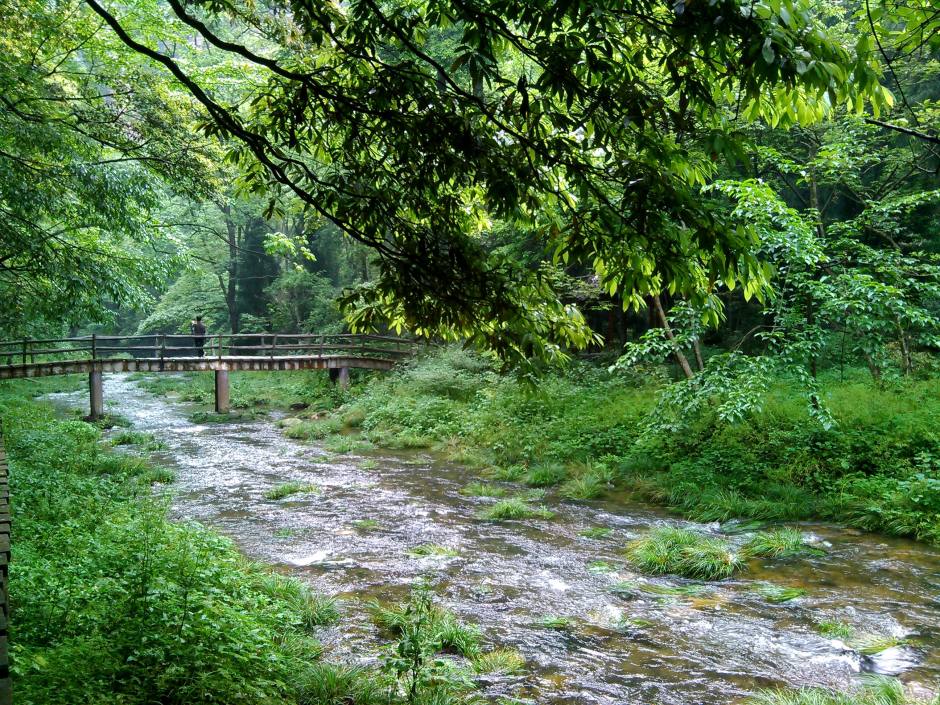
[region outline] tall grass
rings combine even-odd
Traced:
[[[652,531],[645,537],[635,540],[628,546],[627,555],[631,562],[641,571],[654,575],[674,574],[685,577],[707,580],[718,580],[730,577],[745,566],[743,562],[726,541],[683,529],[671,527],[660,527]]]

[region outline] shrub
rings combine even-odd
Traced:
[[[732,550],[729,544],[721,539],[709,537],[687,530],[670,527],[663,527],[654,530],[648,535],[631,543],[627,551],[627,556],[640,570],[655,575],[674,574],[691,578],[714,580],[728,578],[743,567],[743,562]]]

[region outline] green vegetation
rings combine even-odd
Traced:
[[[508,648],[499,648],[477,655],[472,661],[473,670],[478,673],[487,674],[503,674],[512,675],[524,671],[526,663],[525,659],[517,650]]]
[[[749,557],[766,558],[783,558],[804,555],[816,556],[825,555],[825,551],[806,542],[802,533],[795,529],[781,528],[766,532],[760,532],[748,540],[741,549],[742,554]]]
[[[573,365],[563,374],[548,374],[535,391],[519,381],[496,375],[482,359],[460,350],[448,348],[365,385],[341,413],[355,412],[363,429],[379,431],[382,437],[418,433],[433,437],[446,454],[483,453],[487,478],[515,482],[571,482],[562,489],[593,494],[602,482],[627,490],[636,498],[668,506],[697,521],[725,521],[741,518],[781,521],[826,518],[866,529],[940,541],[939,496],[932,469],[940,453],[933,436],[933,419],[940,411],[940,380],[911,378],[878,385],[862,379],[858,371],[819,373],[820,394],[836,423],[828,428],[811,421],[795,381],[783,377],[769,389],[763,407],[741,423],[725,421],[706,409],[676,432],[657,425],[654,432],[643,431],[657,420],[657,395],[667,388],[655,376],[649,381],[584,365]],[[766,532],[777,542],[796,537],[782,530]],[[795,546],[764,546],[765,550],[795,550]]]
[[[854,632],[853,628],[849,623],[842,621],[823,621],[817,624],[817,629],[820,634],[827,637],[845,640],[853,636]]]
[[[415,558],[431,557],[438,558],[446,558],[459,556],[459,552],[455,549],[445,546],[433,544],[423,544],[408,550],[408,555]]]
[[[626,555],[639,570],[654,575],[676,574],[684,577],[708,580],[718,580],[730,577],[744,566],[743,562],[727,542],[719,538],[709,537],[688,530],[671,527],[662,527],[652,531],[646,536],[630,543]]]
[[[829,690],[820,688],[807,688],[788,690],[765,691],[747,700],[750,705],[940,705],[940,696],[929,702],[910,698],[906,693],[900,681],[892,678],[867,676],[860,687],[850,692]]]
[[[154,451],[163,449],[167,446],[160,441],[152,434],[129,430],[123,430],[111,437],[111,444],[115,446],[128,445],[135,445],[140,446],[141,450],[148,451]]]
[[[357,529],[364,531],[373,531],[383,528],[379,521],[372,519],[365,519],[354,521],[353,524]]]
[[[567,480],[568,474],[564,466],[558,463],[550,463],[533,467],[527,472],[523,479],[526,484],[530,486],[539,488],[557,485]]]
[[[378,627],[392,634],[399,636],[406,632],[418,612],[422,621],[421,628],[427,632],[428,638],[437,644],[439,650],[450,650],[464,657],[473,658],[480,654],[481,631],[476,626],[463,623],[450,611],[438,605],[426,603],[426,589],[418,588],[409,603],[400,605],[384,606],[376,602],[370,604],[370,608],[373,620]]]
[[[138,459],[105,451],[97,428],[84,422],[56,420],[49,409],[25,398],[26,385],[0,387],[6,445],[10,460],[13,520],[16,525],[16,560],[11,567],[11,600],[16,610],[15,687],[19,700],[55,705],[91,702],[104,704],[160,702],[193,704],[226,702],[263,703],[293,699],[303,675],[321,652],[309,629],[323,620],[322,600],[292,582],[285,593],[285,580],[243,560],[229,541],[194,525],[167,522],[165,503],[153,497],[143,476],[150,469]]]
[[[297,494],[304,494],[317,493],[319,490],[317,486],[313,484],[296,481],[289,481],[275,486],[264,493],[265,499],[272,500],[279,500]]]
[[[579,535],[586,538],[595,539],[602,539],[608,537],[612,530],[608,527],[601,527],[592,527],[579,532]]]
[[[518,498],[509,498],[500,501],[480,513],[481,518],[488,520],[517,520],[537,518],[550,519],[554,516],[553,512],[544,506],[534,507],[528,504],[525,500]]]
[[[536,622],[534,626],[545,629],[562,631],[571,629],[575,621],[568,617],[553,615],[545,615]]]
[[[808,593],[805,589],[801,588],[782,586],[767,582],[759,582],[750,587],[769,602],[777,604],[784,603],[804,596]]]
[[[609,590],[615,594],[626,597],[632,597],[642,594],[660,596],[672,596],[693,597],[698,596],[708,591],[708,586],[696,584],[680,585],[668,585],[643,581],[621,581],[611,586]]]
[[[461,494],[468,496],[483,497],[503,497],[506,493],[506,489],[500,486],[481,482],[473,482],[466,485],[460,490]]]
[[[569,480],[562,485],[559,491],[562,497],[573,500],[585,500],[594,499],[602,495],[605,489],[606,485],[601,479],[594,475],[590,474],[585,475]]]
[[[900,646],[906,643],[905,640],[894,636],[887,636],[871,634],[863,634],[852,637],[846,642],[848,646],[862,654],[872,656],[894,647]]]

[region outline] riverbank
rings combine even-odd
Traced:
[[[450,648],[434,681],[447,680],[459,690],[432,702],[467,702],[484,695],[489,702],[567,702],[586,687],[598,703],[620,702],[626,694],[662,704],[737,701],[767,684],[852,684],[852,664],[903,671],[908,684],[933,683],[936,666],[930,622],[929,548],[898,540],[887,550],[898,557],[884,580],[870,578],[886,546],[834,526],[802,527],[808,541],[828,547],[826,554],[753,561],[744,574],[716,584],[690,583],[674,576],[650,577],[637,573],[634,558],[624,561],[624,549],[666,520],[661,511],[624,502],[621,493],[589,504],[561,501],[552,487],[543,498],[554,517],[494,522],[487,517],[506,499],[471,494],[466,467],[439,461],[439,454],[360,452],[366,434],[333,434],[320,443],[301,445],[283,436],[267,421],[196,425],[189,418],[197,408],[150,396],[124,377],[107,380],[105,397],[116,400],[134,429],[108,432],[107,441],[134,440],[136,449],[164,444],[160,454],[179,475],[173,484],[175,516],[195,517],[235,537],[242,551],[292,573],[326,593],[343,595],[341,622],[321,635],[332,660],[385,662],[402,611],[369,610],[371,600],[394,605],[417,579],[431,578],[438,597],[469,629],[455,632],[453,618],[447,620]],[[296,674],[309,674],[302,697],[288,689],[276,702],[321,704],[385,702],[356,694],[375,680],[356,670],[335,691],[337,667],[306,659]],[[722,533],[705,526],[690,526],[697,533],[717,535],[730,545],[751,544],[750,533]],[[340,427],[342,414],[316,419],[297,419],[289,432],[315,426]],[[829,640],[829,623],[853,634],[852,651]],[[84,394],[80,392],[56,399],[61,409],[84,406]],[[282,491],[292,482],[316,490],[286,497]],[[243,375],[251,386],[270,386],[275,380]],[[767,592],[772,584],[794,588],[785,596]],[[891,615],[879,608],[887,598],[895,602]],[[480,674],[496,665],[504,675]],[[486,683],[484,691],[462,690],[475,684]],[[61,570],[74,570],[71,560],[62,560]],[[299,413],[315,416],[317,403]],[[342,454],[340,439],[355,451]],[[438,641],[433,634],[422,650]]]
[[[823,374],[821,397],[837,423],[826,429],[808,416],[805,400],[786,379],[773,386],[762,411],[734,424],[705,413],[678,432],[643,433],[644,422],[653,411],[662,379],[613,375],[599,367],[580,363],[558,375],[550,375],[531,385],[496,373],[477,357],[454,348],[414,361],[393,374],[364,376],[347,393],[336,390],[319,378],[271,375],[236,381],[236,397],[250,410],[261,400],[286,409],[293,403],[310,404],[288,423],[287,434],[299,439],[325,439],[338,452],[362,446],[362,441],[386,448],[436,448],[447,458],[479,469],[482,479],[522,482],[535,487],[560,486],[561,494],[571,499],[591,499],[618,489],[640,499],[664,505],[698,522],[750,519],[773,521],[830,520],[867,530],[940,544],[940,444],[934,422],[940,415],[940,379],[904,379],[877,387],[860,371]],[[148,383],[153,391],[177,390],[184,399],[211,400],[211,380],[162,378]],[[349,433],[358,431],[362,440],[350,441]]]
[[[9,459],[13,517],[13,555],[10,586],[12,659],[16,702],[25,705],[98,705],[309,702],[319,676],[317,627],[335,620],[336,609],[331,599],[312,593],[305,584],[246,561],[230,541],[198,525],[168,521],[166,501],[152,489],[173,476],[144,457],[113,452],[103,445],[99,428],[81,421],[58,419],[49,405],[29,398],[38,391],[71,388],[72,379],[0,385],[0,405]]]

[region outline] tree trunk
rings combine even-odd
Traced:
[[[659,294],[651,297],[655,312],[663,328],[667,338],[673,345],[674,354],[687,379],[693,379],[694,373],[685,354],[681,350],[669,323],[661,303]]]

